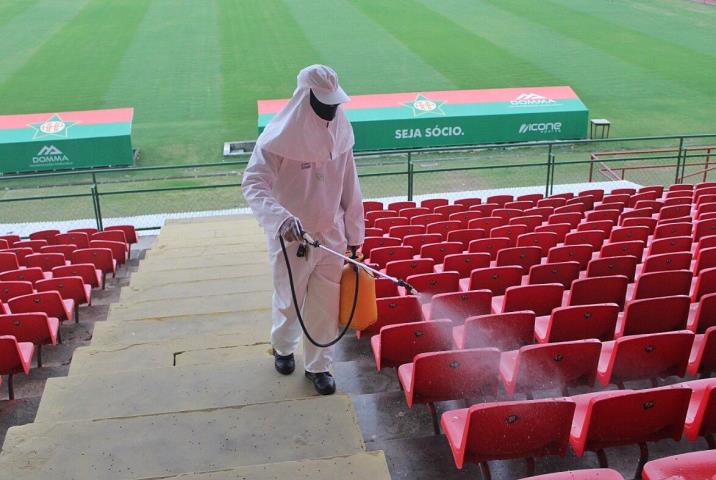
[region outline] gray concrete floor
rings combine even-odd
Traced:
[[[426,405],[414,405],[412,409],[408,408],[398,382],[396,370],[391,368],[377,373],[368,338],[359,340],[348,334],[336,347],[335,375],[339,389],[351,395],[361,430],[368,450],[384,450],[392,479],[426,480],[431,479],[480,479],[480,472],[476,465],[466,465],[462,471],[455,467],[450,449],[444,435],[434,435],[430,413]],[[565,458],[545,457],[536,460],[536,474],[599,467],[596,454],[589,452],[579,459],[570,451]],[[634,478],[639,456],[638,445],[606,449],[610,467],[619,470],[625,478]],[[651,459],[687,452],[708,449],[706,442],[703,438],[693,443],[683,439],[679,442],[667,440],[649,444]],[[511,480],[526,477],[526,462],[522,460],[489,461],[493,480]],[[438,405],[439,413],[454,408],[463,408],[462,402],[443,402]],[[650,381],[640,382],[627,382],[626,387],[636,389],[651,388]],[[558,391],[535,392],[535,398],[546,398],[560,396]],[[661,386],[687,380],[674,377],[660,381]],[[600,390],[583,388],[572,390],[569,394],[577,394]],[[503,390],[499,400],[509,400]]]
[[[115,278],[107,277],[106,290],[96,289],[92,291],[92,306],[80,306],[79,323],[65,322],[61,325],[62,344],[54,346],[44,346],[42,351],[43,359],[43,368],[36,368],[36,357],[32,363],[33,367],[28,375],[18,374],[14,376],[15,400],[8,400],[7,377],[3,378],[3,383],[0,387],[0,445],[2,445],[7,431],[10,427],[33,422],[44,390],[45,383],[48,378],[67,376],[73,353],[76,348],[88,345],[91,341],[95,322],[106,320],[110,304],[118,300],[121,287],[128,284],[132,272],[136,271],[141,259],[157,237],[153,236],[140,236],[139,242],[132,247],[131,258],[127,265],[121,267]]]

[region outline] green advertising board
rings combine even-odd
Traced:
[[[532,141],[581,139],[587,137],[588,109],[569,86],[420,92],[353,96],[350,102],[343,106],[354,130],[356,151],[382,150]],[[269,121],[286,103],[287,99],[258,101],[258,127],[260,133]]]
[[[0,116],[0,174],[31,172],[116,166],[128,166],[133,164],[133,157],[131,139],[133,108],[118,109]]]

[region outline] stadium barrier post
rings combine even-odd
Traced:
[[[552,144],[549,144],[548,148],[547,169],[547,176],[545,186],[545,197],[549,197],[550,187],[551,172],[553,168],[552,159]]]
[[[411,152],[408,152],[408,188],[407,197],[408,201],[413,201],[413,181],[414,181],[412,157]]]
[[[683,169],[682,164],[686,159],[682,158],[683,154],[683,147],[684,139],[682,136],[679,140],[679,146],[677,154],[675,183],[683,183]]]

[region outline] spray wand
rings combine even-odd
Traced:
[[[418,294],[417,290],[404,280],[386,274],[378,270],[372,268],[348,256],[335,251],[328,248],[316,241],[306,232],[302,231],[302,237],[309,245],[341,258],[357,267],[365,270],[377,277],[381,277],[407,289],[408,293],[416,295]]]

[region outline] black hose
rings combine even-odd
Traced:
[[[356,277],[353,304],[348,322],[344,328],[335,339],[330,342],[323,344],[318,342],[312,338],[308,331],[300,312],[298,305],[293,278],[289,257],[285,245],[284,239],[279,236],[279,239],[287,269],[292,298],[297,317],[301,327],[308,340],[314,345],[321,348],[329,347],[340,341],[347,332],[351,326],[357,305],[359,290],[359,276],[358,267],[354,267]]]

